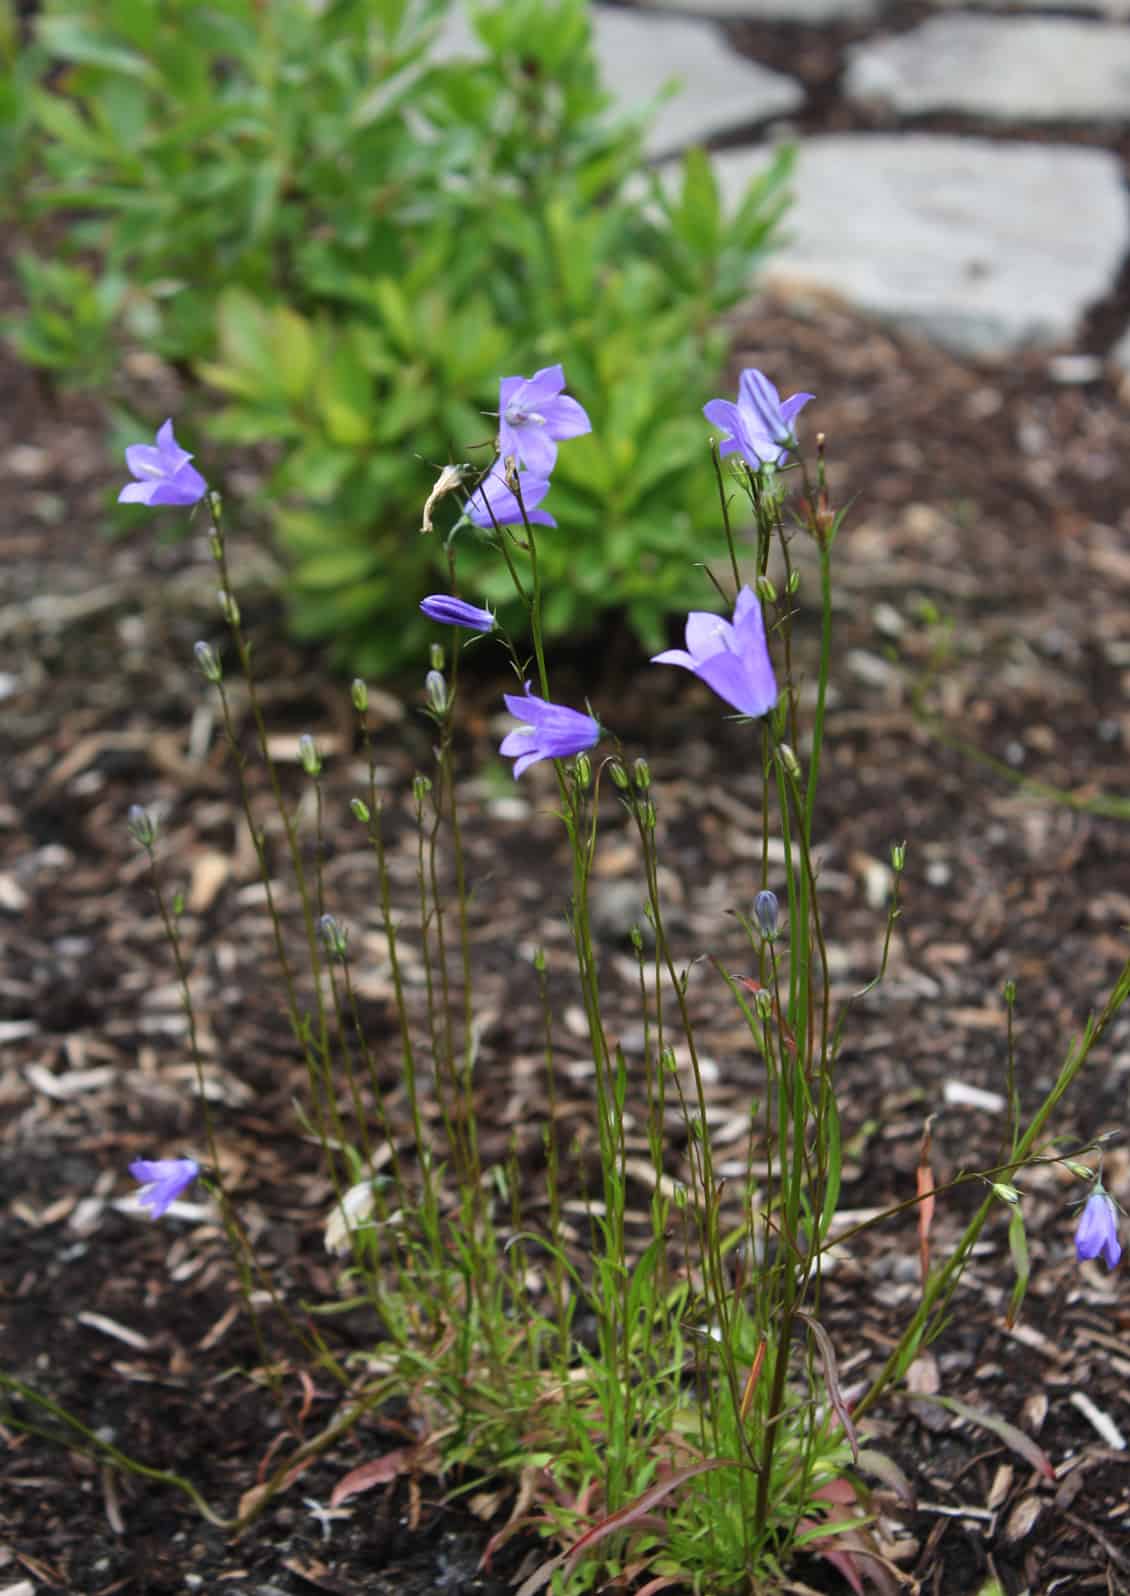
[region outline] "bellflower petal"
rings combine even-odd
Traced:
[[[153,1220],[161,1217],[172,1204],[200,1174],[200,1167],[193,1159],[186,1158],[165,1160],[136,1160],[129,1165],[130,1174],[142,1185],[136,1199],[141,1207],[149,1207]]]
[[[496,462],[487,476],[475,489],[465,506],[465,512],[474,524],[485,530],[493,530],[494,526],[523,525],[522,507],[517,497],[507,484],[500,463]],[[551,515],[536,508],[548,492],[550,485],[548,478],[520,472],[518,480],[527,521],[556,528],[557,523]]]
[[[591,748],[600,739],[601,727],[594,717],[542,699],[534,695],[527,681],[524,696],[505,694],[504,698],[508,711],[523,723],[507,734],[500,746],[500,754],[515,759],[514,774],[515,780],[534,763],[547,758],[566,758]]]
[[[726,434],[718,449],[723,457],[737,450],[753,471],[766,464],[784,465],[792,448],[794,418],[814,396],[808,393],[797,393],[782,401],[775,385],[759,370],[750,368],[740,374],[738,404],[723,400],[710,400],[704,407],[705,418]]]
[[[193,456],[176,444],[172,420],[168,419],[157,432],[155,445],[136,444],[126,448],[127,467],[136,480],[126,485],[119,494],[117,502],[187,506],[197,503],[207,491],[206,481],[190,463]]]
[[[681,666],[699,676],[716,694],[745,716],[758,717],[771,711],[777,700],[777,686],[767,646],[760,600],[747,585],[738,594],[732,623],[708,612],[691,612],[686,622],[686,649],[671,649],[654,656],[651,662]]]
[[[556,462],[557,443],[591,431],[591,423],[582,406],[575,400],[563,394],[565,379],[562,365],[558,364],[538,370],[530,379],[518,376],[501,379],[499,405],[499,450],[501,458],[512,457],[520,468],[548,478]]]
[[[489,610],[478,608],[456,597],[445,595],[430,595],[420,602],[420,610],[431,619],[444,624],[463,627],[477,632],[491,632],[495,627],[495,618]]]
[[[1088,1198],[1083,1208],[1075,1233],[1075,1247],[1078,1260],[1088,1260],[1101,1256],[1109,1270],[1113,1270],[1119,1262],[1122,1250],[1118,1238],[1118,1210],[1114,1201],[1105,1190],[1098,1186]]]

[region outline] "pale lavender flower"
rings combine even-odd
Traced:
[[[1079,1260],[1091,1260],[1101,1255],[1109,1270],[1113,1270],[1119,1262],[1122,1250],[1118,1238],[1118,1209],[1114,1201],[1101,1186],[1097,1186],[1085,1202],[1075,1233],[1075,1249]]]
[[[153,1219],[161,1217],[175,1200],[196,1180],[200,1173],[200,1166],[191,1158],[155,1160],[136,1160],[129,1165],[130,1174],[142,1185],[136,1199],[140,1206],[149,1208]]]
[[[433,621],[481,632],[488,632],[494,629],[495,619],[489,610],[478,608],[456,597],[447,595],[430,595],[420,602],[420,610]]]
[[[168,418],[156,434],[156,445],[135,444],[125,450],[128,468],[136,480],[124,486],[118,497],[118,502],[186,506],[196,504],[207,491],[207,484],[198,471],[189,464],[193,456],[179,447],[174,437],[172,420]]]
[[[737,597],[732,623],[710,612],[690,612],[686,625],[686,650],[672,648],[653,657],[651,662],[678,665],[698,675],[715,693],[745,716],[756,717],[766,714],[777,702],[777,686],[767,646],[760,600],[748,586],[743,586]]]
[[[721,399],[710,400],[704,407],[704,416],[728,435],[718,447],[722,457],[737,450],[754,472],[764,464],[783,465],[795,441],[793,423],[795,416],[815,395],[799,392],[782,401],[777,389],[761,371],[750,368],[741,373],[737,404]]]
[[[591,748],[601,737],[601,727],[594,717],[552,703],[533,695],[527,681],[524,696],[505,694],[506,707],[522,724],[508,734],[500,746],[500,754],[515,759],[514,776],[516,780],[530,765],[547,758],[566,758]]]
[[[590,418],[578,402],[562,393],[565,383],[563,367],[558,365],[540,369],[529,379],[519,376],[502,378],[500,384],[499,452],[501,457],[512,457],[518,466],[542,477],[549,477],[556,462],[557,443],[591,432]]]
[[[558,524],[551,515],[536,508],[549,490],[549,478],[521,472],[518,478],[522,504],[506,482],[500,461],[496,461],[490,472],[475,489],[465,507],[466,513],[472,522],[485,530],[491,530],[494,526],[523,525],[522,505],[525,509],[525,519],[531,523],[554,527]]]

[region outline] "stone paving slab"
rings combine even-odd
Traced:
[[[904,114],[955,111],[999,119],[1047,121],[1122,118],[1130,114],[1130,30],[1109,23],[1016,16],[947,15],[934,17],[907,33],[858,45],[850,51],[843,90],[850,99],[882,104]]]
[[[711,18],[782,22],[799,25],[808,25],[831,22],[869,20],[879,14],[879,0],[644,0],[648,6]]]
[[[768,259],[759,281],[793,298],[836,298],[891,324],[922,333],[957,354],[986,356],[1071,343],[1088,307],[1109,292],[1130,243],[1130,214],[1119,161],[1107,152],[1068,146],[1017,145],[941,135],[828,135],[802,143],[793,186],[796,201],[784,220],[789,243]],[[763,170],[770,154],[762,148],[726,152],[715,157],[720,186],[728,204],[735,204],[749,180]]]
[[[645,144],[650,156],[662,155],[736,128],[788,115],[803,105],[804,93],[797,81],[739,56],[730,49],[722,30],[708,23],[594,5],[592,9],[594,41],[604,83],[625,112],[643,107],[675,80],[680,91],[660,107]],[[445,60],[481,54],[481,47],[461,5],[448,14],[432,51],[432,59]]]

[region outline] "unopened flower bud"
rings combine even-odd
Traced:
[[[544,973],[546,969],[546,957],[544,948],[540,946],[535,949],[533,957],[533,965],[535,970],[540,974]]]
[[[792,595],[799,591],[801,583],[801,574],[799,570],[795,568],[790,571],[787,583],[787,592]]]
[[[647,760],[641,756],[635,760],[633,768],[633,775],[636,786],[641,790],[645,790],[650,786],[651,780],[650,768]]]
[[[1017,991],[1015,981],[1010,978],[1004,983],[1003,992],[1003,999],[1007,1007],[1012,1008],[1015,1004]]]
[[[775,603],[777,599],[777,591],[772,581],[768,576],[763,574],[758,576],[755,583],[755,590],[759,599],[764,603]]]
[[[197,641],[194,646],[194,655],[197,666],[205,680],[215,684],[222,680],[222,668],[219,660],[211,646],[205,641]]]
[[[574,778],[577,785],[581,790],[587,790],[592,780],[592,770],[591,761],[585,753],[577,754],[574,764]]]
[[[767,940],[772,940],[778,935],[779,903],[777,895],[770,890],[762,890],[755,896],[754,913],[762,937]]]
[[[316,779],[322,772],[322,761],[313,737],[308,733],[304,733],[299,737],[298,746],[299,760],[303,769],[308,776]]]
[[[367,684],[360,678],[355,678],[351,685],[351,699],[354,709],[360,714],[364,714],[367,710],[369,701]]]
[[[627,790],[630,785],[630,778],[626,769],[619,761],[612,761],[609,767],[610,777],[616,787],[621,790]]]
[[[448,708],[448,690],[446,681],[442,672],[437,669],[430,669],[425,678],[425,688],[429,704],[434,713],[441,716],[445,714]]]
[[[642,953],[644,946],[644,941],[642,933],[638,925],[633,925],[629,932],[629,939],[634,950],[637,954]]]
[[[657,813],[654,803],[650,799],[641,805],[639,813],[640,824],[646,831],[655,831],[657,822]]]
[[[904,842],[892,845],[890,856],[892,867],[896,873],[904,870],[906,858],[906,844]]]
[[[371,812],[368,805],[359,797],[355,797],[350,800],[349,808],[354,818],[364,824],[368,824],[371,818]]]
[[[233,628],[239,626],[241,617],[239,607],[233,595],[225,590],[219,590],[217,597],[221,613],[226,622]]]
[[[443,645],[437,642],[431,642],[429,649],[429,661],[431,669],[438,672],[443,670],[445,662]]]
[[[414,798],[417,804],[421,804],[432,789],[432,783],[430,778],[423,774],[418,773],[414,776],[412,788]]]
[[[326,913],[319,918],[317,925],[319,936],[327,953],[332,957],[342,961],[346,958],[348,935],[346,930],[332,914]]]
[[[791,746],[786,743],[781,743],[779,747],[779,755],[786,772],[795,779],[800,779],[800,766],[795,753]]]
[[[678,1068],[676,1056],[672,1048],[667,1047],[662,1050],[660,1057],[660,1067],[663,1072],[672,1075],[676,1073]]]
[[[991,1189],[997,1197],[1009,1205],[1014,1206],[1020,1202],[1020,1192],[1012,1185],[1004,1183],[991,1182]]]
[[[157,829],[155,820],[143,806],[135,804],[130,806],[127,815],[127,828],[137,844],[148,851],[155,843]]]
[[[762,1020],[767,1021],[772,1018],[773,1006],[771,994],[762,988],[755,995],[754,1005],[758,1015]]]

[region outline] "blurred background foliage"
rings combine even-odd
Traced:
[[[696,561],[719,552],[718,510],[701,403],[717,390],[725,351],[718,317],[740,299],[784,209],[787,151],[725,216],[707,155],[690,152],[675,183],[646,170],[643,116],[616,115],[599,79],[586,0],[513,0],[469,7],[480,54],[454,61],[433,50],[448,0],[45,0],[26,39],[1,12],[0,165],[10,218],[30,242],[17,257],[25,309],[6,328],[21,357],[66,381],[101,388],[141,439],[165,418],[132,414],[125,351],[140,348],[176,365],[194,384],[177,431],[216,486],[224,464],[252,444],[269,463],[259,506],[287,561],[291,620],[298,635],[329,638],[349,669],[375,673],[416,657],[426,630],[414,601],[447,580],[441,539],[419,536],[421,507],[439,467],[450,460],[490,461],[499,378],[559,360],[595,431],[562,449],[548,502],[561,527],[542,541],[549,635],[584,636],[610,610],[623,612],[645,649],[659,646],[665,616],[703,598]],[[468,597],[500,603],[504,620],[516,625],[504,569],[481,545],[459,543],[459,584]]]

